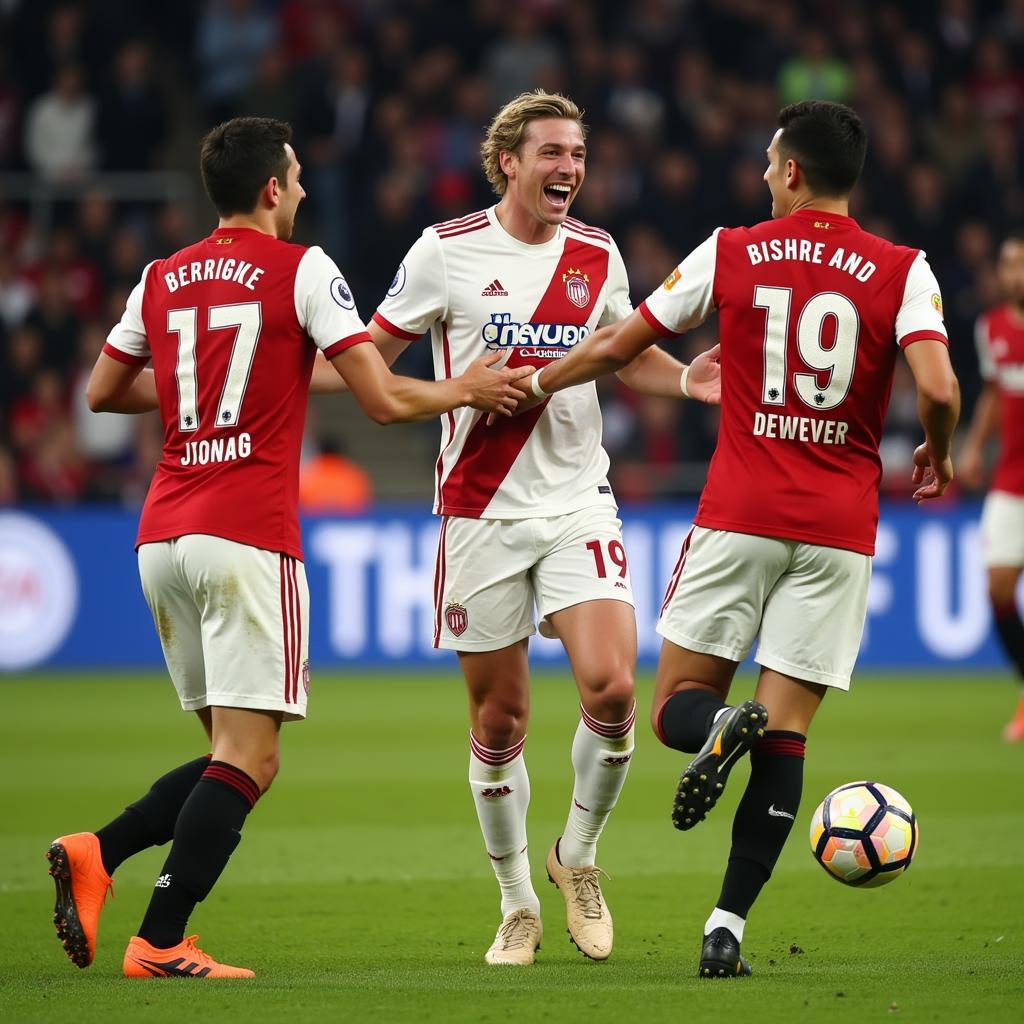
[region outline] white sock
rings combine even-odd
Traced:
[[[705,925],[704,934],[708,935],[716,928],[725,927],[732,933],[738,942],[742,942],[745,923],[745,919],[735,914],[720,909],[716,907],[712,912]]]
[[[479,743],[471,732],[469,737],[471,750],[469,780],[487,852],[501,890],[501,909],[503,917],[515,910],[526,908],[540,914],[540,903],[532,884],[527,849],[526,818],[530,797],[529,780],[523,755],[524,739],[513,747],[502,751],[491,750]]]
[[[563,865],[576,867],[593,865],[596,857],[596,845],[609,815],[616,803],[626,777],[634,747],[635,703],[627,719],[620,723],[609,724],[596,721],[581,705],[581,719],[572,744],[572,762],[575,772],[573,798],[564,832],[559,844],[559,859]]]

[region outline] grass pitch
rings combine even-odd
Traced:
[[[127,981],[119,976],[124,945],[138,923],[166,850],[149,850],[117,871],[116,898],[103,913],[96,963],[82,972],[67,962],[50,925],[53,889],[43,855],[54,834],[100,827],[166,769],[204,751],[198,724],[177,710],[171,686],[160,677],[34,676],[1,680],[5,711],[0,729],[0,864],[0,1016],[9,1021],[269,1021],[716,1021],[1019,1021],[1024,990],[1024,747],[1001,744],[998,732],[1016,697],[1006,678],[859,677],[850,695],[834,694],[826,700],[809,742],[804,800],[790,844],[749,922],[744,948],[755,977],[735,982],[700,982],[695,976],[702,924],[718,893],[733,811],[747,770],[739,766],[721,804],[708,821],[687,835],[672,830],[668,810],[683,758],[661,747],[642,723],[630,778],[602,842],[599,862],[613,877],[603,885],[616,921],[616,953],[604,965],[584,961],[566,939],[561,898],[543,876],[544,855],[563,825],[571,784],[569,748],[577,717],[573,685],[562,673],[537,677],[527,758],[532,781],[531,850],[547,933],[535,967],[524,969],[488,968],[481,959],[499,921],[498,899],[465,781],[468,760],[463,690],[455,675],[315,678],[310,721],[284,728],[282,774],[254,814],[218,888],[192,919],[204,949],[258,971],[255,982]],[[807,828],[816,801],[837,784],[868,776],[893,785],[911,801],[921,820],[920,854],[907,876],[879,891],[852,891],[829,879],[808,853]],[[639,702],[645,719],[651,682],[643,680]],[[749,676],[733,693],[750,693]]]

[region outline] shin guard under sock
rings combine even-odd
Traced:
[[[751,773],[747,787],[735,813],[730,856],[717,907],[744,919],[771,874],[792,828],[801,798],[806,738],[799,733],[775,730],[766,732],[762,740],[750,749]]]
[[[259,787],[245,772],[225,762],[211,761],[183,805],[174,829],[173,844],[156,883],[154,892],[138,935],[156,948],[169,948],[181,942],[188,919],[197,903],[205,899],[220,876],[241,838],[240,831],[249,812],[260,795]]]

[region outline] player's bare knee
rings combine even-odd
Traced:
[[[635,689],[632,673],[626,671],[610,673],[595,680],[591,680],[582,688],[583,692],[582,703],[589,714],[602,721],[613,722],[620,722],[625,720],[632,710],[635,698]]]
[[[505,750],[517,744],[525,735],[527,722],[527,706],[525,702],[506,700],[486,700],[477,710],[474,733],[481,744],[493,750]]]

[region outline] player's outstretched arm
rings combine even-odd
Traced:
[[[462,376],[442,381],[423,381],[392,374],[376,345],[362,343],[346,349],[331,360],[337,372],[343,376],[364,412],[376,422],[383,424],[428,420],[460,406],[469,406],[483,411],[511,415],[523,393],[514,383],[532,373],[531,367],[497,370],[492,367],[501,357],[501,353],[491,353],[474,361]]]
[[[322,353],[318,352],[315,360],[309,389],[311,394],[347,393],[350,389],[338,370]],[[367,329],[388,367],[392,366],[404,350],[411,342],[407,339],[397,337],[383,330],[372,320]]]
[[[566,356],[543,368],[534,379],[534,393],[541,392],[545,395],[576,385],[592,381],[609,373],[617,373],[657,342],[659,336],[639,312],[634,311],[630,316],[619,322],[602,327],[578,345]]]
[[[917,387],[919,417],[925,432],[925,443],[915,451],[912,481],[917,487],[913,496],[917,502],[939,497],[953,478],[951,451],[952,436],[959,417],[960,405],[959,384],[951,366],[947,344],[934,338],[926,338],[908,345],[904,351]]]
[[[720,347],[718,344],[696,357],[689,367],[655,344],[647,348],[617,373],[620,380],[633,390],[643,394],[660,397],[679,398],[683,397],[694,398],[709,404],[721,404],[721,369],[719,361]]]
[[[968,433],[958,457],[958,475],[969,487],[976,488],[982,485],[984,472],[984,452],[986,443],[995,433],[998,426],[1000,411],[998,391],[995,384],[990,382],[985,384],[977,400]]]
[[[158,404],[154,373],[151,369],[141,367],[137,364],[124,363],[101,352],[91,373],[86,392],[87,403],[93,412],[113,412],[127,414],[137,414],[157,410]]]

